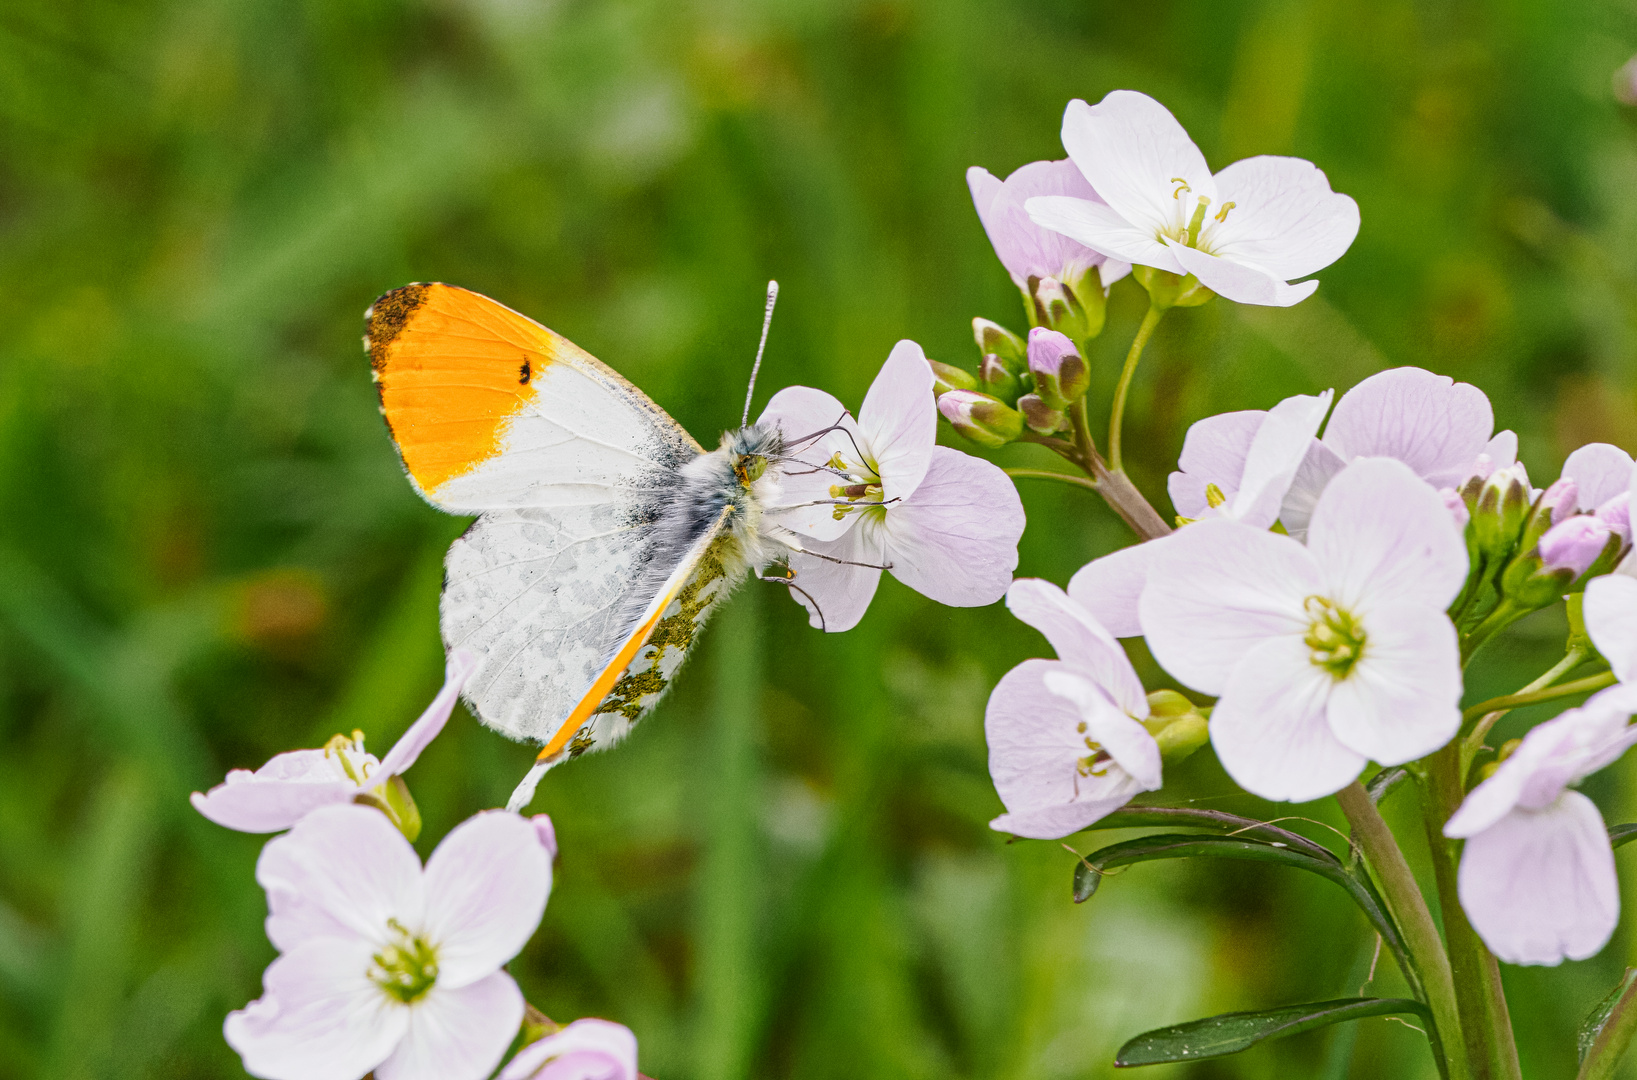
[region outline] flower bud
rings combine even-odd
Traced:
[[[1025,423],[1031,430],[1041,434],[1051,434],[1062,429],[1066,417],[1062,411],[1051,407],[1037,394],[1024,394],[1016,400],[1017,408],[1022,415]]]
[[[1547,530],[1535,549],[1514,559],[1502,576],[1500,591],[1520,611],[1534,610],[1554,602],[1578,582],[1613,568],[1624,545],[1621,537],[1604,522],[1593,515],[1575,515]]]
[[[1058,279],[1044,276],[1035,286],[1033,294],[1036,317],[1039,325],[1068,335],[1076,339],[1082,339],[1089,336],[1086,314],[1074,293]]]
[[[1576,515],[1553,527],[1544,534],[1538,546],[1539,557],[1547,570],[1568,569],[1573,579],[1581,576],[1603,555],[1611,540],[1619,539],[1606,522],[1593,515]]]
[[[1022,388],[1019,379],[1007,369],[993,353],[984,357],[979,368],[979,377],[981,388],[985,393],[1005,401],[1014,400]]]
[[[994,448],[1015,440],[1023,431],[1023,418],[1021,414],[992,397],[971,390],[954,390],[939,396],[937,403],[940,412],[960,434],[983,446]]]
[[[1073,342],[1063,333],[1041,327],[1030,329],[1027,347],[1027,363],[1035,381],[1035,391],[1046,404],[1057,410],[1064,409],[1083,396],[1089,387],[1089,367],[1076,349]]]
[[[1519,540],[1531,509],[1531,491],[1526,472],[1520,463],[1494,472],[1481,484],[1471,516],[1477,549],[1495,565],[1511,557],[1518,548]]]
[[[1575,512],[1577,504],[1577,485],[1572,479],[1562,478],[1551,485],[1538,497],[1528,513],[1516,548],[1518,552],[1528,553],[1534,551],[1541,539],[1550,528],[1566,519]]]
[[[1171,763],[1184,759],[1209,741],[1208,723],[1205,717],[1189,699],[1176,691],[1166,689],[1152,692],[1148,695],[1150,714],[1144,725],[1156,740],[1164,762]]]
[[[974,336],[980,353],[994,356],[1011,374],[1020,374],[1027,369],[1025,342],[1022,338],[996,323],[982,318],[974,318],[973,323]]]
[[[977,388],[978,382],[973,375],[964,369],[939,362],[928,360],[935,377],[934,390],[935,396],[957,389],[969,390]]]

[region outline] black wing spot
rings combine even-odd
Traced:
[[[531,363],[529,359],[525,357],[520,367],[519,375],[520,373],[519,381],[520,385],[526,385],[530,382],[532,374]]]

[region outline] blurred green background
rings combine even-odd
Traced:
[[[1170,105],[1217,167],[1254,152],[1310,157],[1363,208],[1361,236],[1311,300],[1288,311],[1214,304],[1168,317],[1139,375],[1127,443],[1138,481],[1157,501],[1188,422],[1415,362],[1484,386],[1539,481],[1588,439],[1637,448],[1637,128],[1610,96],[1610,75],[1637,46],[1631,0],[1145,0],[1139,3],[994,0],[7,0],[0,17],[0,1079],[242,1076],[219,1031],[224,1014],[256,996],[270,949],[253,868],[262,840],[209,826],[185,800],[234,768],[359,727],[380,753],[417,714],[442,677],[436,615],[442,551],[463,526],[414,497],[387,442],[359,344],[362,311],[376,294],[412,280],[445,280],[483,291],[561,331],[636,381],[707,444],[737,417],[768,277],[784,286],[758,400],[790,382],[823,386],[854,406],[895,339],[913,336],[937,359],[972,365],[974,314],[1022,327],[1019,304],[970,207],[962,172],[1055,157],[1065,101],[1135,87]],[[779,589],[749,584],[721,616],[671,698],[622,749],[554,772],[536,804],[555,816],[564,853],[543,928],[513,969],[532,1001],[558,1019],[601,1014],[637,1030],[644,1072],[660,1078],[1101,1078],[1119,1042],[1141,1030],[1210,1013],[1359,993],[1374,939],[1335,889],[1272,867],[1166,864],[1134,868],[1080,909],[1068,902],[1073,856],[1052,842],[1005,843],[984,824],[1001,809],[986,776],[982,703],[1001,673],[1047,646],[1002,609],[944,610],[888,580],[862,627],[826,638]],[[1391,1020],[1372,1020],[1153,1075],[1158,1078],[1429,1077],[1421,1037]],[[1637,947],[1626,933],[1593,962],[1507,973],[1526,1076],[1571,1077],[1574,1027]],[[423,852],[465,815],[502,801],[532,756],[460,713],[409,776],[427,821]],[[1128,537],[1088,493],[1028,481],[1021,573],[1057,580]],[[1511,689],[1556,658],[1560,615],[1527,622],[1473,671],[1472,698]],[[1332,807],[1262,808],[1233,790],[1207,751],[1170,776],[1166,797],[1247,812],[1306,815],[1311,835],[1334,841]],[[1143,299],[1131,281],[1114,288],[1094,396],[1102,408]],[[1637,767],[1623,766],[1591,785],[1613,820],[1637,818]],[[1003,464],[1046,465],[1038,447],[1011,447]],[[1411,798],[1388,811],[1414,837]],[[1399,992],[1385,960],[1372,992]]]

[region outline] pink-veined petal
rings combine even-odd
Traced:
[[[967,179],[979,217],[998,257],[1020,289],[1028,289],[1028,278],[1054,277],[1062,282],[1080,276],[1086,269],[1103,261],[1100,254],[1061,234],[1033,223],[1023,205],[1033,196],[1060,195],[1101,202],[1071,160],[1031,162],[1017,169],[1002,182],[978,166],[968,169]],[[1115,278],[1106,275],[1101,280],[1105,288]]]
[[[1007,608],[1018,618],[1041,632],[1064,664],[1087,675],[1126,713],[1140,719],[1148,716],[1148,703],[1141,683],[1124,651],[1104,627],[1054,584],[1040,579],[1022,578],[1013,581],[1006,595]]]
[[[934,375],[920,346],[907,338],[897,343],[870,387],[859,413],[858,430],[866,452],[871,454],[883,487],[883,500],[906,499],[917,490],[930,465],[936,436],[938,413],[933,393]]]
[[[1088,612],[1113,635],[1120,638],[1140,636],[1144,633],[1140,622],[1139,601],[1146,582],[1155,545],[1164,541],[1162,537],[1121,549],[1088,563],[1073,575],[1067,589],[1069,597]]]
[[[1358,777],[1367,760],[1336,739],[1326,718],[1326,701],[1334,682],[1328,672],[1311,662],[1311,650],[1299,635],[1287,635],[1267,640],[1248,653],[1233,671],[1210,718],[1210,737],[1221,763],[1232,778],[1249,792],[1276,801],[1305,802],[1337,792]]]
[[[1319,566],[1302,546],[1289,538],[1218,518],[1186,526],[1164,540],[1155,551],[1139,609],[1149,648],[1163,667],[1182,682],[1205,693],[1221,694],[1240,660],[1268,638],[1305,634],[1310,621],[1304,608],[1306,597],[1323,592]]]
[[[1323,442],[1345,460],[1363,456],[1385,456],[1399,459],[1435,487],[1455,486],[1465,480],[1473,460],[1486,448],[1493,430],[1493,411],[1487,396],[1476,387],[1414,367],[1403,367],[1371,375],[1348,391],[1337,404],[1323,435]]]
[[[1621,575],[1606,575],[1595,578],[1587,584],[1584,594],[1583,613],[1587,632],[1598,651],[1609,663],[1616,677],[1623,682],[1637,681],[1637,578]]]
[[[477,657],[469,650],[457,649],[447,657],[445,683],[428,707],[391,749],[371,777],[379,784],[391,776],[403,774],[443,729],[466,681],[475,670],[478,662]]]
[[[1079,830],[1118,808],[1144,789],[1141,784],[1121,768],[1110,769],[1099,775],[1080,775],[1080,761],[1094,753],[1085,743],[1089,733],[1078,730],[1083,716],[1073,704],[1047,690],[1043,681],[1046,673],[1068,671],[1059,661],[1029,660],[1008,672],[992,690],[984,717],[991,778],[1008,812],[990,823],[995,830],[1033,838],[1057,838]],[[1111,702],[1108,711],[1118,711]]]
[[[950,448],[934,446],[930,465],[920,486],[899,504],[887,507],[882,527],[885,556],[894,577],[929,598],[950,606],[983,606],[999,600],[1005,593],[1018,562],[1017,545],[1026,524],[1022,504],[1012,480],[994,464]]]
[[[1331,479],[1345,467],[1346,461],[1315,438],[1310,445],[1281,503],[1280,518],[1290,536],[1299,541],[1305,541],[1314,508]]]
[[[269,892],[271,909],[267,922],[268,937],[286,951],[315,933],[352,935],[381,944],[387,941],[389,919],[415,926],[421,915],[423,897],[420,860],[401,832],[378,810],[355,804],[319,808],[305,817],[289,832],[267,843],[256,865],[256,880]],[[271,903],[275,893],[285,900],[280,904]]]
[[[852,629],[861,621],[877,589],[885,558],[880,520],[865,515],[850,532],[832,542],[809,541],[804,545],[809,551],[791,553],[787,565],[794,575],[790,590],[791,596],[808,609],[811,626],[833,633]]]
[[[625,1026],[603,1020],[588,1018],[574,1021],[561,1030],[522,1048],[502,1072],[497,1080],[637,1080],[638,1046],[634,1034]]]
[[[1368,458],[1353,462],[1332,480],[1321,495],[1308,529],[1307,548],[1322,569],[1326,590],[1323,595],[1357,616],[1378,606],[1414,603],[1444,608],[1459,594],[1469,570],[1465,541],[1438,492],[1415,475],[1403,462],[1386,458]]]
[[[1459,646],[1455,629],[1442,609],[1424,604],[1405,603],[1371,608],[1363,623],[1366,635],[1364,653],[1344,678],[1335,682],[1329,698],[1328,717],[1333,735],[1350,749],[1384,765],[1398,765],[1426,756],[1449,742],[1460,728],[1462,683]]]
[[[242,1056],[246,1071],[265,1080],[356,1080],[383,1061],[401,1041],[408,1025],[408,1010],[388,996],[367,977],[375,947],[361,939],[327,939],[308,942],[276,959],[264,974],[265,995],[246,1009],[229,1014],[223,1028],[227,1043]]]
[[[1110,259],[1150,266],[1176,273],[1184,272],[1167,245],[1156,238],[1154,232],[1128,222],[1109,206],[1097,201],[1061,196],[1038,196],[1026,200],[1025,208],[1032,222],[1038,227],[1062,234]]]
[[[1179,516],[1194,519],[1202,519],[1217,514],[1208,502],[1206,486],[1213,483],[1230,503],[1236,495],[1251,445],[1267,414],[1261,410],[1244,410],[1211,416],[1190,425],[1178,461],[1179,471],[1171,473],[1168,482],[1168,493]]]
[[[1217,189],[1204,157],[1169,110],[1149,96],[1133,91],[1117,90],[1106,95],[1095,107],[1077,99],[1070,102],[1065,111],[1061,132],[1063,147],[1100,197],[1125,221],[1151,234],[1168,227],[1185,226],[1182,201],[1176,197],[1180,183],[1186,185],[1188,196],[1216,201]]]
[[[497,810],[477,814],[451,831],[428,859],[425,870],[425,936],[438,946],[439,986],[464,987],[490,974],[520,951],[540,922],[552,884],[551,862],[530,821],[512,812]]]
[[[1258,427],[1245,457],[1242,474],[1237,483],[1237,493],[1230,501],[1231,517],[1258,528],[1270,528],[1278,518],[1283,501],[1330,404],[1332,390],[1315,396],[1299,395],[1285,399],[1271,409]]]
[[[232,770],[223,783],[202,794],[195,791],[190,798],[192,806],[208,819],[232,830],[255,833],[284,831],[320,806],[350,802],[359,792],[358,784],[345,776],[335,759],[322,750],[300,750],[277,755],[256,772]]]
[[[1458,891],[1464,911],[1486,945],[1501,959],[1513,964],[1556,965],[1566,959],[1587,959],[1603,949],[1617,925],[1619,910],[1618,884],[1613,854],[1601,815],[1589,799],[1576,792],[1567,792],[1551,806],[1537,811],[1516,810],[1466,842],[1458,874]]]
[[[1168,239],[1167,243],[1174,257],[1187,273],[1194,275],[1206,288],[1231,301],[1251,305],[1281,307],[1293,306],[1312,295],[1319,286],[1316,279],[1291,285],[1268,271],[1256,266],[1192,248]]]
[[[523,995],[510,975],[498,971],[463,987],[445,987],[440,969],[439,983],[409,1010],[408,1030],[394,1052],[374,1070],[377,1080],[481,1080],[495,1069],[517,1032],[526,1010]]]
[[[1251,264],[1284,281],[1304,277],[1332,264],[1344,254],[1357,235],[1360,221],[1357,203],[1347,195],[1333,192],[1325,174],[1310,162],[1296,158],[1261,155],[1236,162],[1215,175],[1220,206],[1234,205],[1208,237],[1212,248],[1225,258]]]
[[[1606,443],[1590,443],[1580,447],[1570,454],[1564,465],[1561,476],[1575,480],[1578,494],[1577,506],[1581,511],[1590,512],[1618,494],[1629,491],[1633,477],[1633,460],[1624,450]]]
[[[835,519],[830,486],[844,482],[826,465],[837,452],[848,462],[857,463],[860,453],[856,423],[840,401],[824,391],[804,386],[791,386],[777,392],[757,420],[758,425],[777,427],[784,439],[786,460],[777,463],[779,490],[777,503],[766,512],[773,522],[805,539],[834,540],[852,527],[853,518]]]
[[[1042,680],[1048,692],[1071,702],[1077,709],[1087,728],[1087,736],[1109,753],[1114,762],[1147,790],[1158,790],[1162,781],[1160,751],[1154,738],[1145,727],[1112,701],[1101,687],[1071,670],[1045,672]]]

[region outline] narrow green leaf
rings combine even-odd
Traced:
[[[1413,1014],[1430,1023],[1430,1015],[1421,1003],[1408,999],[1349,998],[1249,1012],[1231,1013],[1163,1028],[1136,1036],[1121,1047],[1115,1059],[1116,1068],[1207,1059],[1238,1053],[1262,1041],[1292,1035],[1340,1022],[1390,1015]]]
[[[1194,827],[1213,830],[1271,842],[1283,843],[1295,850],[1304,851],[1318,858],[1334,858],[1327,848],[1298,833],[1258,820],[1220,811],[1185,807],[1128,806],[1113,812],[1081,831],[1091,831],[1158,826],[1172,828]]]
[[[1577,1048],[1580,1065],[1578,1080],[1604,1080],[1612,1075],[1637,1029],[1637,1010],[1632,1007],[1637,997],[1637,968],[1628,968],[1620,983],[1591,1012],[1577,1031]],[[1637,826],[1616,827],[1637,830]]]
[[[1095,894],[1103,874],[1110,870],[1140,862],[1197,857],[1210,857],[1275,863],[1307,870],[1333,879],[1349,877],[1337,859],[1326,850],[1323,857],[1282,842],[1270,842],[1243,837],[1205,836],[1189,834],[1156,834],[1108,846],[1077,862],[1074,878],[1074,901],[1080,904]]]
[[[1637,823],[1628,823],[1609,827],[1608,832],[1611,844],[1616,849],[1633,840],[1637,840]]]

